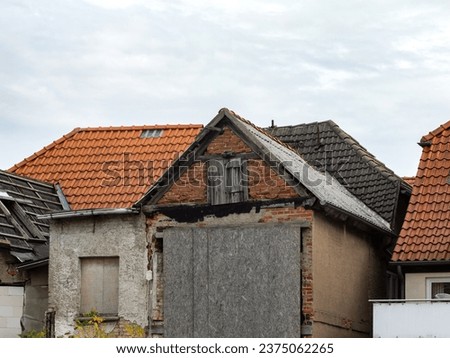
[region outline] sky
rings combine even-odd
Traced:
[[[0,169],[7,169],[77,127],[180,123],[208,123],[222,107],[227,107],[259,126],[269,126],[272,120],[280,126],[331,119],[400,176],[415,176],[421,151],[417,143],[421,137],[450,119],[450,1],[277,0],[228,0],[224,1],[204,0],[1,0],[0,8]]]

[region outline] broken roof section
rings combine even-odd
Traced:
[[[57,191],[54,186],[50,184],[19,176],[0,170],[0,247],[6,249],[21,262],[35,261],[48,258],[48,247],[47,242],[49,234],[49,223],[45,220],[38,218],[38,216],[53,211],[59,211],[63,210],[63,206],[60,201]]]
[[[152,183],[161,176],[177,156],[185,150],[194,140],[203,125],[186,125],[162,125],[118,127],[78,128],[14,166],[8,171],[53,183],[58,182],[63,190],[72,210],[77,210],[108,208],[128,208],[141,197]]]
[[[239,133],[242,138],[265,160],[276,163],[279,172],[285,171],[309,191],[319,202],[322,207],[330,208],[348,216],[359,219],[369,225],[385,232],[391,232],[389,223],[350,192],[327,172],[323,173],[314,168],[309,164],[295,151],[285,144],[273,137],[267,132],[257,127],[248,121],[228,109],[224,108],[220,110],[218,115],[209,123],[199,135],[197,139],[181,157],[179,162],[186,161],[190,158],[195,157],[195,149],[202,147],[201,143],[209,133],[217,133],[217,126],[224,120],[229,120],[231,124]],[[158,181],[136,205],[145,204],[158,196],[158,191],[167,189],[166,183],[173,181],[170,176],[178,172],[168,170],[164,176]]]
[[[395,225],[398,198],[401,191],[409,197],[412,188],[369,152],[357,141],[332,121],[325,121],[291,126],[267,128],[267,131],[297,151],[309,163],[322,172],[327,172],[340,182],[345,188],[391,224],[392,229]]]
[[[418,170],[414,182],[412,195],[403,226],[392,257],[393,262],[429,262],[450,261],[450,120],[422,138],[420,144],[423,148]]]

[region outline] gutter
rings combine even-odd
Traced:
[[[25,270],[34,268],[48,265],[49,261],[49,260],[47,257],[46,259],[42,259],[37,261],[22,263],[24,264],[18,264],[16,268],[21,269]]]
[[[391,261],[389,264],[391,265],[407,267],[408,266],[433,266],[446,265],[450,265],[450,261],[448,260],[443,260],[441,261]]]
[[[366,226],[381,232],[388,235],[392,237],[396,236],[394,232],[390,229],[387,222],[386,223],[387,227],[382,227],[374,223],[369,221],[362,217],[356,215],[347,211],[328,202],[324,202],[322,201],[321,200],[320,205],[324,207],[327,207],[355,220],[361,223],[366,225]],[[384,220],[380,216],[381,220],[386,221]],[[377,215],[379,214],[374,213]]]
[[[55,212],[47,214],[38,215],[37,218],[43,220],[56,219],[54,220],[62,219],[80,217],[102,216],[107,215],[116,215],[137,214],[141,211],[135,208],[117,208],[115,209],[95,209],[72,211],[65,211]]]

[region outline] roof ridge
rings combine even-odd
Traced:
[[[78,133],[84,132],[99,131],[108,131],[131,130],[161,129],[180,129],[197,128],[201,128],[204,126],[201,124],[180,124],[160,125],[148,125],[126,126],[92,127],[78,127],[74,129],[70,132],[34,153],[8,169],[8,171],[13,172],[27,163],[35,159],[56,146]]]
[[[329,126],[331,130],[335,132],[338,136],[354,150],[355,150],[360,157],[371,167],[375,169],[382,175],[388,179],[391,180],[395,179],[404,182],[402,178],[389,168],[374,155],[365,148],[362,144],[349,134],[345,131],[337,124],[333,120],[329,120],[321,121],[317,121],[309,123],[303,123],[295,125],[287,126],[281,126],[276,128],[284,128],[288,127],[292,128],[304,126],[311,126],[325,124]],[[405,184],[409,185],[408,183]]]
[[[443,131],[448,130],[450,129],[450,120],[443,124],[442,124],[434,130],[429,132],[426,136],[425,134],[421,139],[421,142],[425,142],[430,140],[434,137],[442,133]]]
[[[157,129],[176,129],[195,128],[199,128],[203,127],[203,124],[165,124],[167,125],[161,124],[154,124],[152,125],[142,125],[120,126],[107,126],[91,127],[87,127],[79,128],[80,132],[83,131],[104,131],[125,130],[134,130]]]
[[[251,133],[259,143],[268,142],[262,145],[270,152],[270,145],[282,152],[278,154],[274,154],[277,160],[284,164],[286,170],[299,180],[305,188],[315,196],[320,201],[321,205],[326,205],[342,211],[351,216],[357,217],[361,220],[380,229],[390,231],[390,224],[383,217],[368,206],[360,199],[343,186],[326,171],[322,172],[312,166],[294,149],[288,145],[242,117],[227,109],[223,109],[224,115],[230,115],[238,121],[241,121],[243,126],[247,126],[246,131]],[[308,185],[305,180],[300,177],[296,170],[303,170],[299,168],[303,168],[312,169],[308,176],[313,174],[320,183],[319,184],[311,182]],[[330,193],[326,186],[328,182],[328,178],[330,179],[336,195],[327,196]],[[260,132],[260,137],[255,133]],[[290,160],[285,160],[287,155]],[[348,206],[348,201],[352,201]],[[252,133],[252,129],[256,131]],[[301,165],[297,168],[296,165]]]
[[[253,123],[250,121],[239,115],[235,112],[227,108],[223,108],[218,112],[224,111],[225,113],[227,112],[233,116],[237,119],[251,126],[274,141],[290,150],[291,150],[295,153],[299,154],[297,150],[286,143],[281,141],[281,140],[262,128],[257,126]]]
[[[16,164],[12,167],[8,169],[8,172],[13,172],[24,165],[28,162],[29,162],[40,156],[49,150],[55,147],[66,140],[72,137],[76,134],[81,131],[81,127],[77,127],[70,132],[64,135],[60,138],[54,141],[50,144],[44,147],[38,151],[32,154],[31,156],[27,157],[20,162]]]

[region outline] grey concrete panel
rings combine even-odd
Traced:
[[[174,228],[167,231],[164,236],[165,272],[166,277],[165,296],[165,337],[300,337],[301,295],[300,278],[300,227],[285,225],[257,225],[243,227],[187,228]]]
[[[209,328],[207,324],[209,313],[209,304],[208,300],[209,296],[209,278],[208,269],[209,247],[209,243],[207,239],[207,232],[204,230],[193,230],[193,294],[193,337],[203,337],[208,336]]]
[[[165,279],[164,300],[165,330],[165,336],[170,337],[193,337],[193,299],[194,295],[193,274],[193,233],[191,228],[179,228],[177,229],[167,229],[164,234],[164,273]]]

